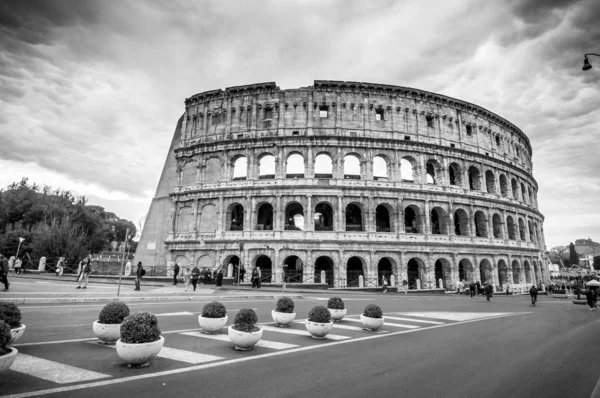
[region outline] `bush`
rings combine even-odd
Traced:
[[[222,303],[215,301],[207,304],[203,307],[202,316],[209,318],[221,318],[226,317],[227,313],[226,307]]]
[[[155,315],[147,312],[141,312],[126,318],[121,325],[121,341],[128,344],[145,343],[156,341],[160,339],[160,330],[157,324],[157,319]]]
[[[370,304],[365,307],[363,315],[367,317],[374,318],[382,318],[383,316],[381,308],[377,305],[373,304]]]
[[[331,316],[330,312],[326,307],[322,306],[314,306],[309,312],[308,316],[308,320],[312,322],[323,323],[327,323],[331,321]]]
[[[5,322],[12,328],[16,328],[21,326],[21,313],[17,305],[13,303],[9,302],[0,302],[0,320]]]
[[[104,324],[121,324],[125,318],[130,315],[130,309],[125,303],[121,302],[111,302],[103,307],[99,315],[98,322]]]
[[[0,356],[10,353],[11,351],[8,347],[9,344],[12,338],[11,332],[11,328],[6,322],[2,321],[0,321]]]
[[[566,294],[566,290],[555,290],[551,293],[556,294]]]
[[[344,303],[342,299],[338,297],[331,297],[328,301],[327,308],[332,309],[343,310],[345,307]]]
[[[277,302],[275,311],[283,313],[293,313],[294,311],[295,305],[292,299],[288,297],[280,297]]]
[[[239,310],[234,320],[234,329],[245,332],[254,332],[260,329],[254,325],[258,322],[258,318],[256,312],[251,309],[246,308]]]

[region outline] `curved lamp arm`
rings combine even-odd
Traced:
[[[584,64],[582,68],[582,70],[588,70],[592,68],[592,66],[589,62],[588,57],[590,55],[592,55],[600,57],[600,55],[599,54],[591,53],[586,53],[584,56]]]

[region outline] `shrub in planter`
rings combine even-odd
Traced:
[[[13,303],[9,302],[0,302],[0,321],[3,321],[8,324],[11,329],[12,340],[9,344],[16,342],[24,333],[26,326],[21,323],[21,313],[17,305]]]
[[[145,366],[149,365],[151,359],[158,355],[164,343],[164,339],[161,335],[156,316],[147,312],[141,312],[126,318],[121,325],[121,337],[117,342],[116,346],[118,355],[129,364],[136,365]]]
[[[115,343],[120,338],[120,326],[124,319],[130,315],[129,307],[124,302],[111,302],[103,307],[99,314],[98,320],[93,322],[93,333],[103,342],[109,344]]]
[[[326,323],[331,321],[331,316],[330,312],[326,307],[322,306],[315,306],[309,311],[308,316],[308,320],[312,322],[321,323]]]
[[[551,293],[554,294],[566,294],[566,290],[555,290]]]
[[[365,307],[363,314],[364,316],[372,318],[382,318],[383,316],[381,308],[378,305],[374,304],[370,304]]]
[[[331,313],[326,307],[322,306],[315,306],[309,311],[308,318],[306,322],[306,327],[309,332],[313,338],[320,339],[324,339],[326,335],[332,331],[333,327],[333,322],[331,322]]]
[[[202,333],[213,334],[218,333],[226,324],[228,320],[226,307],[223,304],[216,301],[207,304],[203,307],[201,315],[199,315],[198,320],[200,326],[203,330]]]
[[[8,346],[12,340],[11,328],[10,325],[3,321],[0,321],[0,373],[2,373],[10,367],[14,361],[18,353],[17,349]]]
[[[327,307],[331,313],[331,317],[333,321],[338,321],[344,318],[347,312],[344,303],[342,299],[338,297],[331,297],[328,301]]]
[[[228,328],[228,332],[230,339],[234,345],[235,348],[239,350],[250,350],[262,338],[263,330],[255,324],[258,322],[258,317],[255,311],[251,309],[246,308],[239,311],[234,319],[234,324]]]
[[[366,329],[371,330],[376,330],[380,328],[384,323],[384,319],[381,308],[377,305],[373,304],[368,304],[365,308],[363,313],[360,318],[362,322]]]
[[[278,299],[275,310],[271,312],[273,320],[276,322],[277,326],[286,327],[294,321],[296,314],[294,311],[295,305],[292,299],[288,297],[282,297]]]

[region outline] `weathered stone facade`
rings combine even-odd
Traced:
[[[432,288],[440,283],[450,290],[461,280],[485,281],[519,290],[533,283],[547,283],[549,275],[544,253],[543,216],[537,208],[537,183],[532,175],[532,150],[528,138],[515,125],[478,106],[437,94],[404,87],[337,81],[315,81],[313,86],[298,89],[280,90],[274,82],[203,92],[185,100],[185,112],[176,133],[159,186],[172,183],[170,216],[164,212],[166,196],[158,191],[153,205],[164,211],[151,210],[135,257],[150,266],[177,263],[213,268],[241,261],[247,269],[260,266],[264,279],[309,282],[320,281],[320,271],[325,271],[327,283],[337,286],[356,285],[361,274],[367,286],[379,285],[382,275],[400,285],[405,280],[413,287]],[[165,240],[150,244],[151,237],[161,237]]]

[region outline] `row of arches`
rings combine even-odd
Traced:
[[[453,161],[446,167],[438,159],[427,159],[422,167],[414,156],[403,156],[398,163],[399,171],[395,169],[392,157],[388,153],[375,156],[368,164],[363,156],[358,153],[351,153],[344,156],[339,167],[340,171],[336,173],[337,163],[333,161],[330,152],[318,152],[314,158],[314,163],[309,170],[314,178],[372,179],[383,181],[397,181],[421,183],[430,185],[451,186],[500,196],[536,206],[536,191],[529,182],[521,181],[505,172],[500,172],[490,169],[484,170],[482,166],[473,165],[462,167],[459,162]],[[284,172],[280,177],[291,178],[303,178],[307,176],[308,165],[303,154],[298,152],[290,152],[286,158]],[[232,180],[246,180],[249,176],[248,158],[239,154],[231,157],[227,179]],[[258,179],[274,179],[277,174],[277,157],[270,153],[264,153],[258,156]],[[218,157],[211,157],[206,160],[203,183],[219,182],[222,174],[221,162]],[[187,185],[196,183],[200,173],[196,168],[195,163],[191,162],[183,166],[181,174],[181,185]]]

